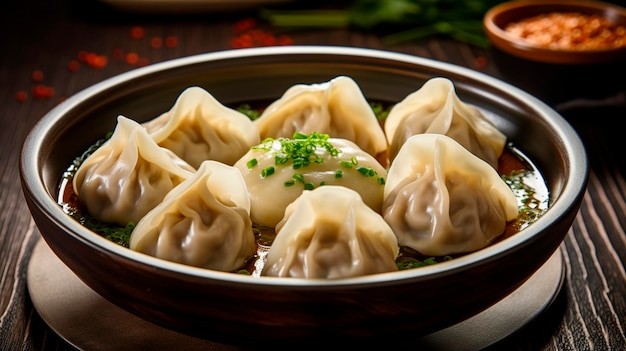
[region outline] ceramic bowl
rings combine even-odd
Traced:
[[[623,82],[626,78],[626,72],[623,68],[626,63],[626,43],[620,47],[589,50],[573,50],[549,48],[530,44],[524,40],[505,31],[507,25],[536,16],[540,16],[552,13],[576,13],[587,16],[599,16],[609,20],[617,26],[626,26],[626,9],[614,4],[599,1],[557,0],[544,1],[522,0],[515,0],[502,3],[491,8],[485,15],[483,21],[485,32],[491,43],[491,52],[502,77],[506,81],[519,87],[553,106],[580,99],[593,100],[604,100],[620,93],[624,88]]]
[[[614,61],[626,58],[626,41],[622,40],[622,45],[595,46],[589,45],[579,48],[573,45],[556,45],[555,41],[549,40],[553,45],[548,46],[531,41],[506,31],[508,25],[537,16],[549,15],[554,13],[561,14],[575,13],[584,16],[598,16],[609,21],[616,27],[626,28],[626,9],[615,5],[599,1],[561,0],[542,1],[530,0],[518,0],[505,2],[495,6],[485,14],[483,22],[485,31],[492,44],[503,51],[522,58],[539,62],[559,64],[587,64]],[[558,33],[560,37],[565,37],[564,33]],[[558,26],[551,22],[553,28]],[[533,28],[544,28],[539,25]],[[625,32],[620,35],[624,39]],[[584,26],[591,27],[591,23]],[[540,30],[547,34],[545,29]],[[532,28],[527,30],[532,33]],[[564,30],[567,35],[568,30]]]
[[[334,338],[351,342],[364,342],[406,340],[450,326],[477,314],[501,300],[523,284],[558,249],[576,216],[585,191],[588,168],[584,147],[575,131],[560,115],[536,98],[504,82],[465,68],[409,55],[365,49],[337,47],[295,47],[259,48],[210,53],[178,59],[140,68],[103,81],[72,96],[53,109],[36,124],[25,141],[21,157],[20,172],[26,201],[41,234],[56,255],[89,287],[123,309],[163,327],[213,341],[238,345],[324,343]],[[423,268],[351,278],[322,280],[247,276],[190,267],[143,255],[120,246],[88,230],[66,214],[57,203],[60,177],[71,161],[108,131],[113,130],[118,114],[139,120],[147,120],[169,109],[180,92],[190,85],[202,86],[223,103],[277,99],[292,84],[323,82],[339,75],[348,75],[357,81],[367,98],[397,102],[434,76],[445,76],[453,81],[460,97],[483,110],[490,120],[537,165],[545,178],[551,197],[550,209],[535,223],[511,237],[486,248],[453,260]]]

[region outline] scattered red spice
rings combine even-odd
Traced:
[[[55,95],[55,91],[53,87],[41,84],[36,84],[32,89],[32,94],[33,98],[39,100],[43,99],[50,98]]]
[[[77,56],[79,62],[85,63],[89,66],[96,69],[101,69],[105,67],[108,63],[108,57],[104,55],[100,55],[93,52],[87,52],[89,51],[80,50]]]
[[[86,63],[91,67],[97,69],[101,69],[105,67],[108,63],[108,57],[103,55],[99,55],[94,53],[89,53],[87,56]]]
[[[75,59],[70,60],[67,65],[67,69],[71,72],[77,72],[80,68],[81,62],[94,69],[102,69],[107,66],[109,58],[105,55],[101,55],[87,50],[80,50],[77,54]],[[144,66],[150,63],[149,58],[141,57],[136,53],[132,52],[126,53],[120,48],[114,48],[111,53],[111,57],[115,59],[124,59],[126,63],[133,65]],[[32,97],[37,100],[50,98],[54,96],[55,92],[53,87],[42,84],[38,84],[32,87]],[[133,26],[130,31],[130,36],[134,39],[142,39],[145,35],[145,31],[143,27],[139,26]],[[39,83],[44,80],[44,73],[40,70],[34,70],[31,75],[31,79],[35,82]],[[175,48],[178,44],[178,39],[172,35],[166,38],[166,46]],[[16,101],[23,102],[28,99],[28,92],[19,90],[16,94]],[[163,39],[159,37],[153,37],[151,41],[152,48],[160,48],[163,44]],[[63,101],[66,98],[59,98],[59,102]]]
[[[136,39],[138,40],[143,38],[145,34],[145,31],[143,27],[139,26],[133,26],[130,31],[130,34],[131,38]]]
[[[165,44],[167,48],[174,48],[178,46],[179,42],[177,37],[172,35],[168,35],[165,40]]]
[[[240,48],[264,46],[287,45],[293,45],[294,42],[292,38],[286,35],[277,36],[268,31],[258,28],[258,23],[255,18],[249,17],[236,22],[233,26],[233,31],[236,35],[231,40],[230,44],[232,48]],[[86,50],[80,50],[77,54],[75,59],[70,60],[67,65],[67,69],[71,72],[78,72],[82,63],[93,69],[102,69],[106,67],[110,58],[106,55],[102,55]],[[123,60],[127,64],[135,66],[147,66],[151,61],[146,57],[141,57],[137,52],[126,52],[122,48],[116,47],[111,52],[111,58],[118,60]],[[154,49],[159,49],[164,46],[167,48],[176,48],[179,44],[179,39],[173,35],[169,35],[164,38],[157,36],[150,37],[150,47]],[[42,84],[33,85],[31,94],[34,99],[38,100],[50,98],[55,95],[55,90],[50,86]],[[145,38],[146,33],[145,29],[141,26],[134,26],[130,28],[130,38],[138,40]],[[32,72],[31,78],[34,82],[41,83],[44,79],[44,73],[40,70],[36,70]],[[18,91],[16,94],[16,100],[20,102],[27,101],[29,96],[27,91]],[[62,102],[65,98],[59,97],[57,101]]]
[[[17,92],[15,97],[18,102],[25,102],[28,98],[28,93],[25,91],[21,90]]]
[[[487,60],[486,57],[482,56],[479,56],[475,58],[474,63],[475,68],[480,69],[481,69],[485,68],[487,64]]]
[[[294,41],[292,37],[286,35],[282,35],[278,37],[278,45],[281,46],[286,46],[293,45],[294,43]]]
[[[259,28],[255,19],[251,18],[246,18],[236,22],[233,26],[233,31],[236,35],[231,40],[230,45],[233,49],[256,47],[293,45],[294,41],[291,37],[284,35],[277,36],[266,30]]]
[[[78,71],[80,67],[80,63],[76,60],[70,60],[67,67],[70,72],[76,72]]]
[[[253,46],[253,44],[252,37],[248,34],[243,34],[232,38],[231,41],[230,46],[235,49],[242,48],[248,48]]]
[[[44,77],[44,73],[40,70],[34,70],[31,75],[32,80],[35,82],[39,82],[43,81]]]
[[[137,53],[133,52],[128,52],[125,56],[125,62],[131,65],[136,65],[139,61],[139,56]]]

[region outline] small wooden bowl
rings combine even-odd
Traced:
[[[608,20],[615,26],[626,26],[626,9],[616,5],[598,1],[574,0],[553,0],[547,1],[525,0],[516,0],[502,3],[493,7],[485,14],[483,23],[486,34],[494,46],[504,52],[520,58],[545,63],[574,65],[610,62],[626,59],[626,44],[611,48],[582,49],[562,48],[554,48],[536,45],[523,38],[514,35],[504,30],[508,24],[539,15],[553,13],[577,13],[581,15],[598,15]]]

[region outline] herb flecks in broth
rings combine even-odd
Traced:
[[[507,175],[502,177],[505,182],[515,194],[518,200],[519,213],[516,221],[516,225],[518,230],[525,228],[537,220],[548,209],[548,200],[547,196],[542,196],[537,191],[538,188],[529,183],[541,181],[541,179],[536,177],[536,174],[526,169],[514,170],[514,171]]]

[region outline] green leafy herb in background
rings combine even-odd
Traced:
[[[368,32],[384,33],[382,39],[385,44],[394,44],[409,41],[414,41],[437,35],[446,36],[473,45],[484,48],[489,45],[482,26],[482,21],[485,14],[490,8],[504,1],[500,0],[355,0],[349,2],[342,8],[325,8],[282,10],[274,9],[270,10],[266,9],[261,12],[261,17],[268,21],[275,27],[294,28],[352,28]]]

